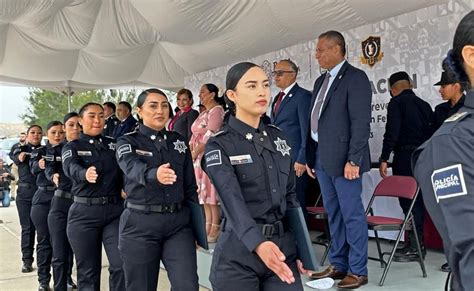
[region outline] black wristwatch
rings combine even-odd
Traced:
[[[383,160],[380,156],[379,161],[379,163],[383,163],[383,162],[387,163],[388,161],[384,159]]]
[[[358,164],[351,160],[349,160],[348,163],[352,166],[360,166]]]

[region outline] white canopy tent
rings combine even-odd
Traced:
[[[153,86],[169,89],[175,89],[183,86],[185,76],[208,70],[316,38],[319,33],[329,29],[346,30],[433,5],[448,2],[444,0],[333,0],[297,0],[293,1],[277,0],[205,0],[201,1],[187,0],[0,0],[0,82],[4,84],[20,84],[45,88],[67,88],[59,91],[78,91],[82,88],[105,88],[129,86]]]

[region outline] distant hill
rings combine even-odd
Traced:
[[[0,138],[11,137],[17,137],[21,131],[26,131],[27,127],[25,124],[21,123],[0,123]]]

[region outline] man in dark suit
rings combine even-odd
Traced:
[[[125,101],[121,101],[118,105],[117,112],[117,116],[121,123],[117,125],[114,131],[113,138],[117,139],[121,136],[127,133],[134,131],[137,125],[137,120],[131,115],[132,109],[130,103],[129,103]]]
[[[276,86],[281,90],[274,100],[272,107],[272,123],[282,129],[289,140],[292,151],[292,160],[297,178],[296,179],[296,191],[298,199],[306,217],[305,198],[305,193],[307,185],[306,162],[306,139],[311,99],[311,92],[299,86],[296,82],[297,75],[299,70],[295,63],[288,59],[279,61],[276,65],[273,74]]]
[[[113,137],[113,135],[115,128],[120,122],[118,118],[117,118],[115,114],[116,108],[115,104],[111,102],[105,102],[103,104],[105,120],[105,124],[103,132],[103,135]]]
[[[325,208],[328,214],[332,242],[329,253],[330,266],[322,272],[312,274],[312,278],[317,279],[328,277],[335,279],[343,279],[337,284],[338,288],[357,288],[367,283],[368,235],[366,217],[361,198],[362,184],[361,175],[370,169],[370,155],[368,141],[370,133],[371,107],[372,92],[367,75],[361,70],[350,65],[345,59],[345,41],[341,33],[334,31],[329,31],[320,35],[317,42],[315,55],[320,67],[328,70],[315,81],[311,108],[310,126],[308,131],[306,152],[307,158],[307,173],[313,177],[317,176],[321,189]]]
[[[392,74],[389,79],[390,93],[392,97],[387,108],[387,119],[383,142],[382,152],[379,160],[380,164],[379,169],[381,177],[385,178],[387,174],[388,161],[392,152],[394,152],[394,156],[392,166],[393,175],[413,176],[411,165],[411,155],[419,146],[429,138],[432,132],[433,116],[433,112],[430,105],[425,101],[418,97],[412,90],[411,82],[407,73],[403,71]],[[418,253],[414,234],[411,230],[409,233],[409,242],[404,248],[397,250],[394,261],[405,261],[418,260]],[[416,201],[412,211],[414,218],[418,236],[419,237],[423,253],[426,252],[422,240],[425,208],[423,204],[422,195],[418,195],[417,201]],[[399,201],[404,214],[407,215],[411,202],[409,199],[400,198]]]

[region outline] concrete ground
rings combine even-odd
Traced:
[[[383,287],[377,286],[383,270],[378,262],[369,260],[368,266],[369,270],[369,284],[360,289],[367,291],[384,290],[411,291],[428,290],[432,291],[439,290],[444,290],[444,285],[447,274],[440,271],[439,268],[444,262],[444,255],[439,252],[429,251],[425,261],[428,277],[423,279],[421,275],[421,270],[418,263],[400,263],[394,262],[391,267]],[[0,290],[4,291],[17,290],[23,290],[27,291],[36,290],[38,286],[36,274],[36,270],[31,273],[24,274],[20,272],[21,268],[21,258],[19,237],[20,233],[20,227],[15,203],[13,202],[9,208],[0,207]],[[205,285],[209,287],[207,278],[212,254],[200,251],[198,255],[199,274],[201,282]],[[101,290],[108,290],[108,279],[107,262],[105,252],[103,256],[101,279]],[[157,290],[170,290],[170,285],[165,270],[162,269],[160,273],[159,285]],[[372,239],[369,243],[369,255],[375,256],[376,252],[376,246]],[[323,247],[314,245],[318,260],[321,258],[324,249]],[[384,243],[383,250],[388,251],[390,247],[388,243]],[[305,286],[305,291],[311,290],[315,290]],[[202,287],[200,291],[210,290]],[[331,290],[336,290],[336,287],[332,287]],[[307,278],[302,278],[305,283]]]

